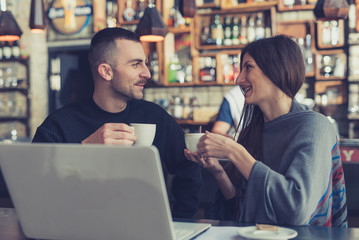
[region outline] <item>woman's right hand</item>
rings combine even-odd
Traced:
[[[214,176],[222,174],[224,171],[223,167],[222,166],[219,162],[217,158],[210,157],[206,158],[200,156],[199,153],[195,152],[194,153],[187,149],[186,150],[185,148],[184,153],[187,159],[198,164],[212,173]]]

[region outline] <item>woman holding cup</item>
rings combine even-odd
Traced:
[[[234,220],[242,222],[297,225],[347,226],[347,216],[344,178],[335,128],[329,120],[321,114],[310,110],[296,101],[294,97],[305,81],[305,70],[303,58],[299,47],[291,38],[281,35],[270,38],[258,40],[247,45],[241,53],[241,70],[236,82],[244,92],[245,100],[245,106],[241,123],[243,127],[237,142],[232,139],[218,134],[207,132],[200,140],[197,146],[197,152],[184,151],[188,159],[201,165],[209,170],[217,181],[221,193],[216,202],[213,213],[215,218],[223,220]],[[217,159],[228,159],[229,161],[223,168]]]

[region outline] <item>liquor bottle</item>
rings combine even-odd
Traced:
[[[202,60],[204,62],[200,63],[200,81],[203,82],[215,82],[216,80],[215,60],[215,58],[207,57],[206,57]]]
[[[139,19],[143,16],[145,9],[146,5],[145,7],[145,0],[139,0],[138,2],[138,6],[136,16],[137,19]]]
[[[217,14],[215,17],[214,21],[211,27],[211,33],[212,39],[214,39],[216,43],[216,45],[222,45],[223,43],[224,35],[223,28],[221,23],[220,16]]]
[[[236,54],[234,57],[233,55],[233,78],[235,79],[233,79],[235,82],[239,74],[240,69],[239,58]]]
[[[247,32],[247,36],[248,42],[251,42],[255,40],[256,39],[255,24],[254,18],[253,15],[250,15],[248,21]]]
[[[340,32],[338,24],[338,21],[336,20],[332,20],[330,21],[331,37],[331,44],[334,46],[338,44],[340,39],[339,40],[340,36]]]
[[[135,18],[136,13],[134,9],[132,7],[132,0],[127,0],[126,3],[126,7],[124,11],[123,12],[123,17],[125,21],[133,21]]]
[[[231,34],[232,36],[231,25],[231,20],[230,16],[226,16],[225,18],[224,29],[224,42],[223,40],[224,45],[232,45],[232,41]]]
[[[200,37],[201,43],[201,45],[207,45],[211,44],[211,42],[210,31],[209,26],[205,26],[202,28],[202,32]]]
[[[284,0],[283,3],[285,5],[290,9],[292,9],[295,3],[295,0]]]
[[[185,70],[186,74],[185,81],[189,83],[191,83],[193,80],[193,69],[192,64],[189,64],[188,66],[187,64],[186,71]]]
[[[173,83],[176,82],[177,76],[176,76],[180,66],[179,64],[179,60],[177,54],[174,54],[171,58],[168,71],[168,81],[169,83]]]
[[[247,20],[247,16],[243,15],[241,18],[241,22],[240,37],[239,37],[241,45],[242,44],[246,44],[248,43],[247,32],[247,24],[246,26]]]
[[[159,79],[159,72],[158,59],[158,55],[156,51],[154,51],[152,55],[150,65],[152,80],[156,83],[158,83]]]
[[[305,61],[306,59],[305,64],[306,73],[311,73],[313,70],[313,57],[311,41],[312,41],[311,34],[307,34],[305,38]]]
[[[232,26],[231,30],[232,34],[232,43],[233,45],[237,45],[240,44],[239,37],[240,37],[239,30],[240,32],[239,25],[239,21],[238,16],[234,16],[232,22]]]
[[[260,39],[265,38],[265,30],[263,18],[263,14],[264,13],[260,12],[257,14],[256,25],[255,30],[256,40]]]
[[[6,59],[10,59],[12,55],[11,47],[10,46],[9,42],[6,41],[4,46],[3,47],[3,58]]]
[[[21,54],[20,49],[20,45],[19,47],[18,41],[14,41],[12,47],[11,45],[12,54],[12,58],[17,59],[19,59]]]
[[[327,45],[331,44],[331,32],[330,25],[329,21],[325,21],[323,22],[322,31],[322,37],[321,41],[323,45]]]
[[[168,27],[173,27],[175,26],[175,22],[177,22],[176,17],[176,10],[174,5],[170,10],[168,19],[167,23]]]
[[[300,49],[301,50],[304,62],[306,62],[305,57],[305,43],[304,38],[300,37],[298,40],[298,44]]]

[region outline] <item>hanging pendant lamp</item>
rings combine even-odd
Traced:
[[[21,35],[22,35],[22,32],[15,19],[12,13],[11,12],[6,10],[6,0],[1,0],[0,3],[1,10],[0,13],[0,41],[15,41],[19,40]]]
[[[165,37],[168,32],[168,28],[166,24],[164,22],[153,1],[150,1],[148,6],[145,10],[143,15],[135,31],[140,37],[140,40],[143,41],[152,42],[156,42],[163,41]]]
[[[43,0],[31,0],[31,5],[30,18],[29,25],[32,33],[42,33],[44,30],[46,25],[45,22],[44,5]]]
[[[318,0],[316,5],[313,11],[317,19],[342,19],[346,18],[347,15],[349,10],[349,5],[347,1],[348,0]]]

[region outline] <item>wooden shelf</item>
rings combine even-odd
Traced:
[[[180,125],[194,125],[198,126],[203,125],[207,125],[213,122],[196,122],[192,120],[186,120],[180,119],[176,119],[176,122]]]
[[[221,0],[221,9],[228,10],[238,11],[238,9],[244,9],[247,11],[258,11],[272,7],[277,5],[277,0],[260,2],[246,3],[240,3],[236,5],[226,4],[229,2],[226,0]]]
[[[359,114],[348,114],[347,116],[349,120],[359,120]]]
[[[342,80],[346,79],[347,71],[347,57],[343,49],[333,49],[331,50],[323,50],[317,51],[316,58],[316,75],[315,73],[316,80]],[[321,74],[322,62],[323,55],[324,56],[331,56],[331,58],[335,58],[335,62],[339,57],[343,62],[344,71],[343,75],[337,76],[331,75],[333,76],[325,76]],[[332,63],[332,66],[334,66],[338,67],[337,63]],[[335,69],[333,71],[335,74]],[[330,60],[333,61],[333,60],[334,59]]]
[[[238,49],[242,49],[247,45],[245,44],[241,44],[239,45],[199,45],[197,48],[200,50],[223,50]]]
[[[181,27],[177,28],[169,27],[169,32],[170,32],[174,34],[182,34],[189,33],[191,32],[191,28],[189,27]]]

